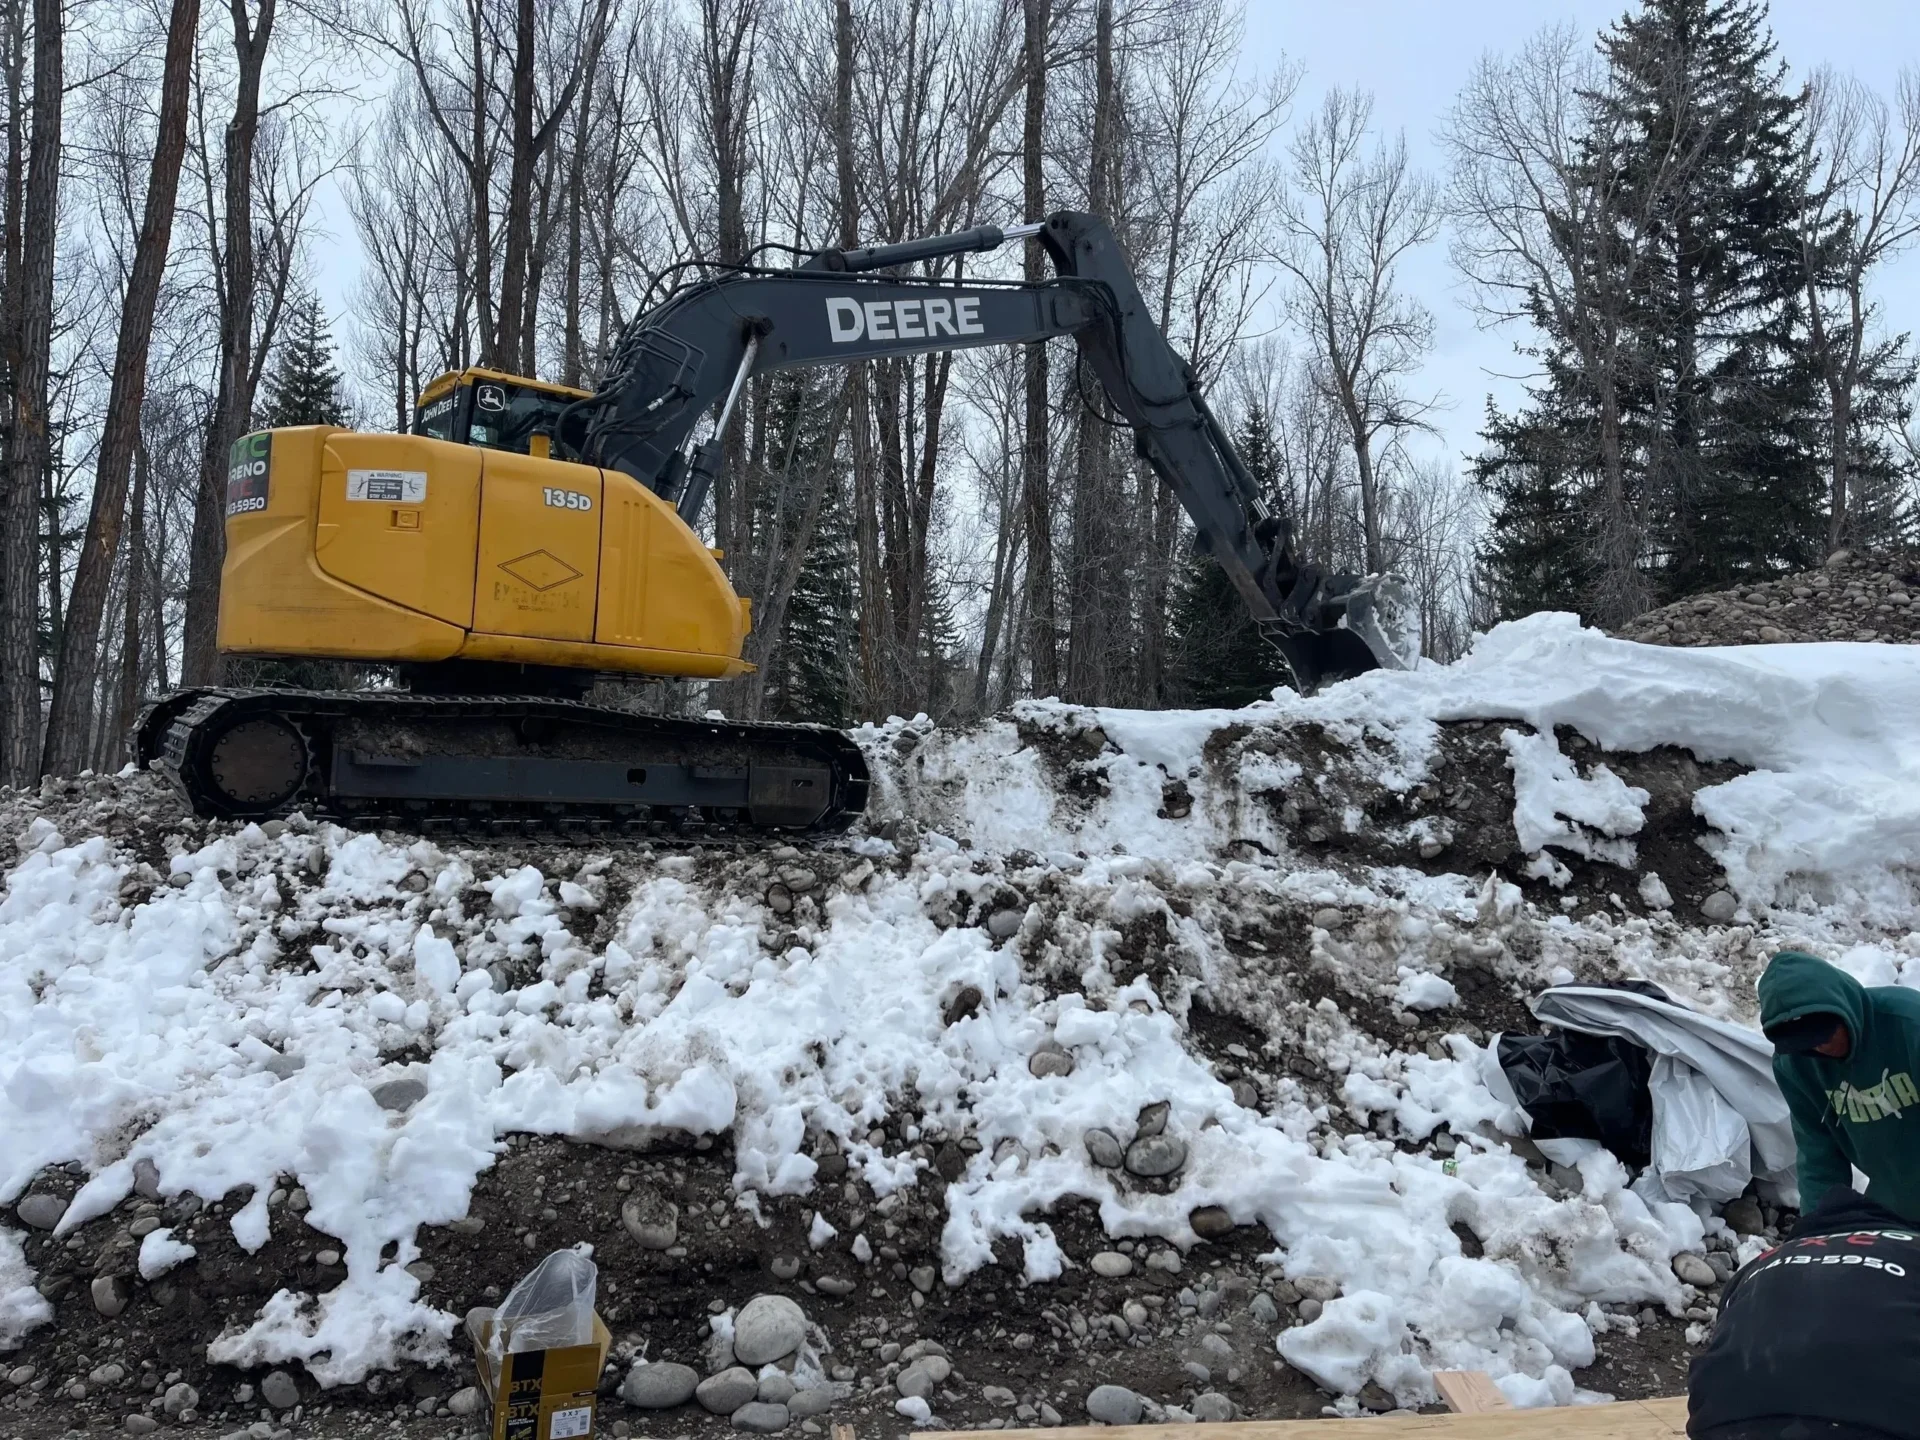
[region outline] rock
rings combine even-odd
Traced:
[[[1339,1281],[1330,1277],[1317,1275],[1307,1275],[1292,1282],[1293,1287],[1300,1296],[1313,1299],[1325,1303],[1338,1297],[1341,1292],[1341,1285]]]
[[[743,1365],[758,1366],[781,1359],[798,1349],[805,1337],[807,1324],[806,1316],[798,1304],[785,1296],[761,1295],[753,1298],[742,1308],[734,1322],[734,1354]]]
[[[1372,1411],[1383,1412],[1398,1408],[1398,1403],[1393,1395],[1376,1382],[1370,1381],[1359,1392],[1357,1398],[1360,1404]]]
[[[944,1354],[934,1354],[930,1353],[918,1358],[914,1363],[932,1378],[936,1384],[944,1384],[952,1375],[952,1363]]]
[[[1065,1050],[1055,1047],[1043,1047],[1032,1054],[1028,1063],[1029,1072],[1036,1077],[1068,1076],[1073,1073],[1075,1064],[1073,1056]]]
[[[790,1419],[809,1419],[828,1413],[835,1403],[834,1394],[830,1386],[819,1385],[811,1389],[798,1391],[787,1403]]]
[[[908,1396],[897,1400],[894,1407],[895,1411],[917,1424],[930,1422],[932,1415],[931,1407],[925,1398]]]
[[[946,1005],[943,1011],[944,1025],[951,1026],[966,1018],[976,1015],[984,998],[980,989],[972,984],[963,987]]]
[[[478,1387],[468,1386],[455,1391],[447,1402],[447,1407],[451,1415],[462,1417],[474,1414],[480,1409],[483,1397]]]
[[[1197,1384],[1203,1386],[1209,1385],[1213,1379],[1210,1368],[1201,1362],[1189,1360],[1182,1363],[1182,1369],[1191,1380]]]
[[[37,1374],[36,1367],[30,1364],[23,1364],[12,1368],[6,1373],[5,1378],[8,1384],[16,1389],[30,1384]]]
[[[1232,1081],[1230,1088],[1236,1104],[1242,1108],[1256,1110],[1261,1109],[1261,1097],[1258,1087],[1251,1081],[1242,1078]]]
[[[796,1393],[797,1388],[792,1378],[783,1372],[776,1369],[760,1377],[756,1400],[762,1403],[788,1405]]]
[[[1013,1391],[1004,1387],[989,1384],[981,1386],[981,1395],[984,1402],[1003,1408],[1015,1405],[1017,1398]]]
[[[1137,1425],[1142,1418],[1143,1408],[1141,1397],[1125,1387],[1109,1384],[1094,1387],[1086,1398],[1085,1407],[1090,1418],[1101,1423],[1116,1425]]]
[[[1232,1421],[1234,1410],[1232,1400],[1218,1392],[1208,1391],[1197,1396],[1191,1406],[1191,1412],[1198,1423],[1222,1423]]]
[[[797,894],[803,894],[816,888],[819,882],[816,872],[810,869],[797,868],[783,873],[782,879],[789,889]]]
[[[1333,907],[1322,907],[1314,911],[1311,918],[1314,926],[1323,929],[1331,930],[1343,923],[1345,916],[1341,909]]]
[[[790,889],[783,883],[776,882],[767,889],[765,900],[770,910],[779,915],[789,914],[794,906],[794,897]]]
[[[832,1276],[824,1276],[815,1280],[815,1286],[822,1293],[835,1298],[843,1298],[852,1293],[856,1286],[854,1281],[846,1277]]]
[[[342,1256],[339,1251],[331,1249],[323,1249],[315,1252],[315,1263],[324,1268],[329,1268],[340,1265]]]
[[[67,1210],[69,1202],[63,1197],[42,1192],[27,1195],[17,1202],[15,1212],[21,1223],[35,1229],[50,1231],[55,1228]]]
[[[900,1395],[930,1399],[935,1392],[936,1382],[920,1365],[908,1365],[895,1379],[895,1387]]]
[[[704,1409],[714,1414],[731,1415],[742,1406],[754,1401],[758,1391],[758,1382],[753,1372],[743,1366],[733,1366],[707,1378],[696,1386],[695,1397]]]
[[[1762,1235],[1766,1228],[1759,1203],[1753,1197],[1742,1197],[1729,1203],[1723,1211],[1723,1217],[1728,1225],[1739,1235]]]
[[[775,1279],[784,1282],[791,1282],[799,1276],[802,1268],[802,1263],[799,1257],[790,1255],[777,1255],[769,1263],[769,1271]]]
[[[111,1362],[94,1368],[88,1375],[88,1381],[91,1385],[104,1387],[120,1383],[125,1377],[125,1370],[120,1364]]]
[[[1262,1291],[1255,1294],[1249,1305],[1249,1312],[1256,1322],[1268,1326],[1277,1325],[1279,1318],[1279,1309],[1273,1297],[1266,1292]]]
[[[1056,1427],[1063,1424],[1063,1418],[1054,1407],[1043,1401],[1038,1407],[1038,1414],[1042,1425],[1049,1427]]]
[[[1732,1278],[1736,1270],[1736,1265],[1733,1257],[1724,1251],[1711,1251],[1705,1256],[1708,1266],[1713,1270],[1717,1283],[1724,1284]]]
[[[162,1409],[171,1418],[178,1419],[187,1412],[196,1409],[199,1401],[198,1392],[191,1386],[181,1381],[168,1386],[163,1394]]]
[[[1136,1124],[1135,1135],[1136,1140],[1160,1135],[1164,1132],[1170,1112],[1170,1102],[1160,1101],[1144,1106],[1139,1112]]]
[[[786,1429],[789,1423],[789,1411],[785,1405],[754,1401],[743,1405],[732,1413],[732,1425],[737,1430],[760,1434],[775,1434]]]
[[[96,1311],[105,1318],[111,1319],[120,1315],[126,1308],[129,1298],[128,1285],[119,1275],[102,1275],[91,1281],[91,1297]]]
[[[912,1268],[908,1274],[909,1283],[922,1295],[931,1293],[938,1274],[931,1265]]]
[[[1732,894],[1724,890],[1716,890],[1708,895],[1700,904],[1700,911],[1704,918],[1713,923],[1723,924],[1732,921],[1738,908],[1738,902]]]
[[[1323,1302],[1317,1299],[1309,1297],[1301,1300],[1296,1307],[1296,1312],[1303,1321],[1310,1323],[1320,1318],[1324,1308]]]
[[[1187,1146],[1176,1137],[1156,1133],[1136,1140],[1126,1150],[1124,1163],[1128,1173],[1147,1178],[1167,1176],[1177,1172],[1185,1163],[1187,1156]]]
[[[1025,911],[1021,909],[1005,908],[995,911],[987,917],[986,927],[993,938],[1001,940],[1009,939],[1018,932],[1024,922]]]
[[[1719,1284],[1719,1277],[1704,1257],[1690,1252],[1684,1252],[1673,1258],[1671,1267],[1676,1277],[1685,1283],[1700,1288],[1708,1288]]]
[[[1190,1211],[1189,1224],[1196,1234],[1205,1239],[1218,1239],[1228,1234],[1236,1227],[1230,1214],[1221,1206],[1202,1206]]]
[[[263,1062],[263,1069],[279,1078],[284,1079],[300,1071],[305,1065],[304,1057],[296,1054],[276,1053]]]
[[[1118,1168],[1123,1164],[1124,1152],[1118,1140],[1108,1129],[1094,1128],[1085,1132],[1084,1141],[1089,1157],[1095,1165],[1105,1168]]]
[[[1233,1353],[1231,1342],[1216,1332],[1203,1335],[1198,1343],[1198,1348],[1216,1360],[1232,1359]]]
[[[663,1251],[673,1246],[678,1238],[678,1206],[650,1187],[637,1184],[622,1205],[621,1218],[623,1229],[644,1249]]]
[[[435,1267],[431,1262],[424,1260],[416,1260],[405,1267],[406,1272],[423,1285],[431,1281],[437,1272]]]
[[[160,1228],[161,1223],[159,1217],[150,1215],[138,1218],[131,1223],[128,1228],[128,1233],[135,1238],[142,1238]]]
[[[414,1076],[403,1076],[382,1083],[371,1090],[372,1098],[381,1109],[393,1112],[404,1112],[426,1096],[428,1089],[426,1082]]]
[[[1759,638],[1764,643],[1783,643],[1789,639],[1787,633],[1775,626],[1769,625],[1763,625],[1759,630]]]
[[[700,1383],[699,1373],[690,1366],[671,1362],[640,1363],[636,1361],[620,1386],[618,1394],[628,1405],[643,1409],[665,1409],[682,1405],[693,1398]]]
[[[1089,1267],[1098,1275],[1104,1278],[1115,1279],[1130,1275],[1134,1267],[1131,1257],[1116,1251],[1098,1252],[1092,1259]]]
[[[145,1199],[156,1200],[161,1198],[159,1173],[156,1165],[150,1158],[143,1156],[133,1162],[133,1181],[135,1193]]]
[[[135,1412],[126,1416],[123,1422],[125,1432],[134,1436],[144,1436],[151,1435],[159,1429],[159,1423],[147,1414]]]
[[[273,1370],[259,1384],[259,1394],[263,1401],[276,1410],[288,1410],[300,1403],[300,1392],[297,1383],[289,1373],[283,1370]]]

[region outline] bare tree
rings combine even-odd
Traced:
[[[1043,343],[1027,347],[1022,482],[1027,557],[1027,645],[1034,694],[1046,696],[1059,693],[1058,639],[1053,558],[1052,508],[1048,432],[1051,423],[1047,346]],[[1047,49],[1052,0],[1023,0],[1024,38],[1022,61],[1026,89],[1022,136],[1022,173],[1025,216],[1038,220],[1046,213],[1044,164]],[[1046,263],[1036,238],[1027,242],[1023,275],[1029,284],[1046,278]]]
[[[1321,376],[1345,419],[1357,467],[1368,571],[1386,568],[1378,445],[1422,424],[1434,402],[1410,399],[1403,378],[1419,365],[1431,344],[1432,318],[1422,305],[1398,289],[1399,266],[1408,253],[1436,237],[1440,221],[1439,191],[1410,167],[1404,137],[1369,147],[1372,99],[1361,91],[1329,91],[1318,113],[1299,130],[1290,146],[1291,182],[1281,209],[1283,240],[1277,260],[1291,280],[1290,310],[1315,350]]]
[[[1894,341],[1875,348],[1870,334],[1875,308],[1865,292],[1871,270],[1920,239],[1920,71],[1909,69],[1901,75],[1894,107],[1854,78],[1823,69],[1810,83],[1806,135],[1810,203],[1802,210],[1798,224],[1809,336],[1828,400],[1829,550],[1845,546],[1851,533],[1850,480],[1861,390],[1873,371],[1892,357]]]
[[[10,133],[7,268],[0,313],[11,396],[5,463],[5,491],[0,497],[0,780],[22,785],[38,773],[41,691],[37,646],[39,575],[36,540],[42,477],[51,471],[48,388],[51,357],[54,278],[61,156],[65,18],[60,0],[33,0],[33,96],[23,195],[18,216],[22,240],[14,246],[12,189],[19,174],[18,142]],[[13,11],[17,46],[18,9]]]
[[[1596,414],[1595,619],[1618,625],[1646,608],[1650,592],[1642,564],[1647,525],[1645,498],[1634,485],[1622,417],[1626,394],[1643,369],[1628,326],[1633,297],[1645,280],[1663,206],[1692,163],[1679,134],[1644,173],[1628,174],[1617,161],[1624,144],[1619,107],[1608,103],[1609,76],[1571,25],[1545,30],[1513,57],[1483,58],[1447,117],[1442,136],[1454,169],[1448,199],[1455,224],[1452,254],[1485,324],[1537,321],[1565,340]]]
[[[199,0],[174,0],[168,24],[157,128],[141,226],[120,314],[119,339],[101,440],[86,539],[81,550],[61,636],[41,768],[54,773],[70,773],[84,765],[94,710],[101,624],[124,521],[129,474],[140,428],[153,321],[171,238],[179,176],[184,157],[194,41],[199,12]]]

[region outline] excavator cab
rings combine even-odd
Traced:
[[[576,402],[590,398],[590,391],[477,367],[441,375],[424,388],[418,401],[411,434],[545,459],[551,454],[552,440],[563,411]]]

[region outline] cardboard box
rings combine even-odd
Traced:
[[[594,1434],[596,1394],[610,1347],[611,1334],[597,1312],[593,1315],[593,1338],[590,1343],[546,1350],[510,1353],[502,1357],[501,1373],[494,1375],[487,1349],[494,1322],[491,1314],[469,1318],[468,1328],[474,1347],[481,1388],[492,1410],[492,1440],[581,1440]]]

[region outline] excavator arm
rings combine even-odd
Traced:
[[[1284,655],[1301,690],[1376,668],[1408,668],[1418,656],[1418,631],[1400,581],[1330,573],[1295,556],[1287,518],[1271,510],[1209,407],[1192,369],[1155,324],[1111,228],[1096,216],[1062,211],[1040,224],[1005,230],[991,227],[868,249],[823,251],[793,270],[735,272],[687,286],[630,324],[618,344],[607,380],[595,394],[568,407],[556,426],[559,453],[634,476],[695,524],[719,464],[720,437],[744,383],[754,375],[791,368],[1071,337],[1119,420],[1132,429],[1138,454],[1177,496],[1196,528],[1200,545],[1218,560],[1258,625]],[[886,273],[932,258],[986,250],[1035,234],[1054,263],[1056,278],[1035,283],[929,279]],[[717,405],[719,416],[703,441],[694,432]]]

